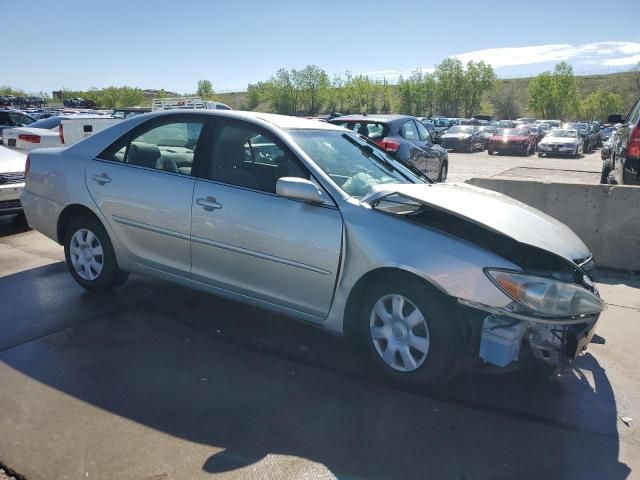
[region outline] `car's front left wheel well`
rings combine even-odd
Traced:
[[[56,238],[58,243],[62,245],[64,241],[66,230],[72,221],[77,218],[82,216],[83,217],[95,218],[96,220],[100,221],[93,211],[84,205],[78,204],[73,204],[65,207],[59,216],[57,224]]]
[[[427,286],[439,295],[450,298],[433,285],[426,280],[413,273],[396,268],[388,267],[383,267],[368,272],[359,279],[351,290],[346,305],[344,313],[343,333],[347,338],[357,333],[357,326],[359,310],[361,307],[362,300],[368,288],[381,282],[390,283],[401,283],[416,282]]]

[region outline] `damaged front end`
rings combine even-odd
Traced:
[[[593,260],[583,243],[563,224],[512,199],[505,200],[507,207],[502,208],[495,193],[482,205],[487,194],[461,187],[460,195],[469,194],[468,201],[477,203],[472,207],[458,203],[449,190],[456,185],[446,185],[443,201],[433,194],[438,190],[425,194],[410,189],[378,192],[365,200],[374,208],[442,232],[490,251],[518,266],[519,270],[494,269],[488,264],[483,272],[512,302],[502,307],[485,305],[482,300],[457,297],[458,303],[475,313],[467,316],[472,324],[470,339],[473,355],[488,363],[502,367],[523,359],[525,349],[536,360],[550,365],[559,366],[569,362],[586,349],[593,336],[599,315],[606,307],[593,283],[595,271]],[[535,231],[529,237],[526,226],[518,223],[530,221],[529,227]],[[541,232],[545,224],[549,224],[549,233]],[[492,214],[497,216],[495,224],[491,222]],[[522,205],[522,215],[518,214],[518,205]],[[543,234],[544,242],[537,241]],[[571,244],[572,234],[576,241]],[[552,235],[559,232],[555,240]],[[488,213],[484,208],[494,210]]]

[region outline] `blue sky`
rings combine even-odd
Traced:
[[[499,76],[508,77],[534,74],[552,67],[557,61],[568,60],[578,73],[626,70],[640,60],[640,32],[637,0],[616,0],[609,9],[607,2],[590,0],[572,1],[466,1],[348,1],[326,0],[311,2],[266,0],[212,1],[56,0],[52,2],[20,2],[19,23],[4,18],[0,27],[0,43],[3,47],[0,84],[32,91],[49,91],[60,88],[84,89],[114,85],[128,85],[143,88],[162,88],[183,93],[194,91],[197,80],[208,78],[218,90],[244,88],[248,83],[266,79],[280,67],[297,68],[316,63],[331,75],[346,71],[393,79],[418,67],[427,71],[447,56],[486,61],[494,66]],[[15,1],[0,0],[0,12],[12,11]],[[23,20],[33,18],[31,27]]]

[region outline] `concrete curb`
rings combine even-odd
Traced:
[[[481,178],[471,178],[466,183],[507,195],[534,207],[558,219],[575,231],[591,250],[598,266],[629,271],[640,271],[640,187],[590,184],[553,183],[537,181],[497,178]]]

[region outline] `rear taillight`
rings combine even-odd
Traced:
[[[30,158],[31,157],[27,156],[25,164],[25,168],[24,175],[25,179],[26,179],[30,169]]]
[[[633,128],[631,132],[627,149],[627,157],[629,158],[640,159],[640,125],[638,125]]]
[[[40,143],[41,139],[41,137],[37,135],[27,134],[20,134],[17,139],[30,143]]]
[[[376,141],[375,142],[376,144],[385,150],[389,152],[396,153],[399,149],[401,145],[399,142],[390,138],[384,138],[384,139]]]
[[[64,139],[63,126],[61,122],[58,129],[59,137],[61,144],[65,144]]]

